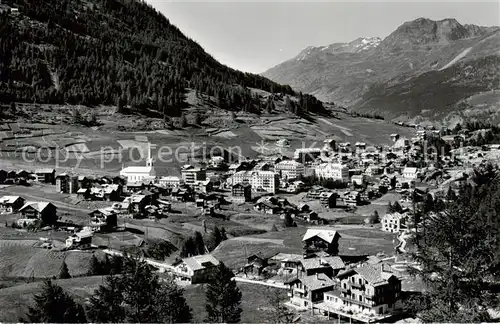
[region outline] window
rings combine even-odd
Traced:
[[[358,281],[361,286],[362,284],[362,280],[360,277]]]
[[[364,301],[362,299],[362,295],[359,295],[359,301]]]
[[[379,314],[383,314],[383,307],[380,307],[379,310],[378,314],[379,312]]]

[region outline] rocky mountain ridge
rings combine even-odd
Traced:
[[[452,111],[455,104],[471,95],[499,88],[498,67],[494,65],[499,56],[500,40],[500,28],[461,24],[455,19],[445,19],[437,21],[424,18],[420,18],[403,24],[381,41],[374,38],[361,38],[349,43],[338,43],[321,47],[308,47],[297,56],[266,71],[263,75],[274,81],[290,84],[294,89],[314,94],[321,100],[330,101],[357,111],[381,114],[390,118],[404,117],[410,118],[420,115],[422,110]],[[406,83],[405,89],[397,89],[398,97],[392,99],[399,103],[391,103],[391,109],[386,109],[382,104],[385,100],[384,96]],[[430,73],[442,82],[440,93],[435,93],[436,85],[424,74]],[[456,74],[446,70],[456,66],[469,72]],[[355,47],[364,41],[371,45],[366,47]],[[460,93],[451,85],[460,83]],[[407,84],[419,84],[419,89],[409,86]],[[423,97],[421,93],[434,93]],[[427,84],[421,84],[424,79]]]

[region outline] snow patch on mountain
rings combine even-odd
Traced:
[[[341,53],[357,53],[373,49],[377,47],[382,41],[379,37],[362,37],[348,43],[335,43],[325,46],[313,47],[315,46],[309,46],[306,48],[296,56],[296,60],[302,61],[307,59],[313,55],[321,52],[324,53],[336,54]]]

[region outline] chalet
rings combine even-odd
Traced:
[[[22,197],[18,196],[4,196],[0,198],[0,214],[9,214],[17,212],[20,208],[24,205],[25,201]]]
[[[24,222],[29,223],[33,222],[37,220],[41,220],[43,225],[54,225],[57,221],[57,207],[51,203],[47,202],[26,202],[19,210],[23,218],[17,222]]]
[[[341,237],[339,233],[333,230],[321,229],[313,229],[309,228],[304,235],[302,242],[304,243],[306,251],[312,251],[314,252],[319,251],[323,251],[331,255],[338,255],[338,242],[340,237]]]
[[[122,203],[130,204],[129,205],[129,209],[131,213],[136,214],[140,214],[144,213],[145,207],[148,203],[148,202],[145,195],[134,194],[134,195],[125,198]]]
[[[276,261],[280,264],[280,268],[286,273],[291,273],[295,271],[298,272],[301,265],[300,261],[303,259],[303,255],[298,254],[278,253],[271,258],[272,261]]]
[[[35,177],[35,181],[44,183],[55,184],[55,170],[53,169],[38,169],[37,171],[36,169],[34,173]]]
[[[370,314],[379,316],[384,314],[397,312],[401,307],[401,281],[394,274],[390,266],[386,262],[373,265],[366,264],[355,268],[352,268],[338,274],[337,277],[340,281],[339,289],[331,294],[337,299],[325,298],[325,301],[330,303],[334,306],[348,310],[352,313],[359,313]]]
[[[93,234],[91,231],[82,231],[72,235],[67,238],[65,243],[66,247],[66,248],[79,249],[87,249],[91,247],[92,240]]]
[[[315,222],[319,220],[319,217],[317,213],[313,211],[311,211],[304,216],[304,220],[308,222]]]
[[[232,200],[232,201],[238,203],[242,203],[251,201],[251,195],[252,197],[251,189],[251,185],[246,183],[238,183],[234,185],[233,184],[231,192]]]
[[[247,259],[247,264],[243,267],[243,271],[247,274],[250,273],[258,275],[262,274],[263,269],[266,268],[269,264],[269,260],[277,253],[273,252],[259,252],[249,256]]]
[[[93,232],[106,232],[111,231],[117,227],[117,215],[115,211],[111,208],[104,208],[102,209],[97,209],[89,213],[90,219],[90,226]]]
[[[302,308],[312,308],[313,304],[322,301],[324,298],[324,293],[332,290],[335,286],[335,282],[326,275],[321,273],[310,276],[305,276],[293,279],[285,283],[289,286],[289,291],[288,295],[290,298],[290,303]]]
[[[158,207],[159,207],[161,211],[166,212],[170,212],[172,208],[172,206],[171,202],[162,199],[158,199]]]
[[[77,197],[80,199],[86,200],[90,198],[91,196],[91,190],[88,188],[81,188],[79,189],[78,189],[76,193],[77,193]]]
[[[337,197],[336,193],[332,192],[321,192],[319,196],[319,198],[321,205],[327,208],[332,208],[336,207],[336,201]]]
[[[31,177],[31,173],[25,170],[18,170],[16,176],[19,178],[29,179]]]
[[[360,204],[361,200],[361,196],[359,192],[357,191],[353,191],[349,192],[346,192],[343,199],[346,206],[355,207]]]
[[[306,203],[300,203],[297,207],[300,212],[309,212],[310,210],[310,206]]]
[[[78,184],[78,188],[89,188],[91,186],[92,180],[92,179],[85,176],[78,176],[77,179]]]
[[[265,201],[261,201],[263,202],[258,202],[255,204],[253,209],[256,211],[262,212],[267,214],[271,214],[273,215],[278,213],[280,209],[280,207],[271,203],[272,202]]]
[[[323,256],[319,257],[314,255],[311,257],[303,258],[299,261],[301,266],[300,269],[302,275],[309,276],[321,273],[326,275],[330,278],[333,278],[340,270],[345,269],[345,265],[341,258],[337,256]]]
[[[148,205],[146,206],[145,207],[145,216],[151,219],[154,219],[160,216],[159,209],[157,206],[153,205]]]
[[[111,207],[117,215],[124,215],[129,214],[132,212],[131,208],[131,204],[128,202],[116,202],[118,203],[113,203]]]
[[[186,281],[192,284],[202,283],[206,283],[211,281],[219,263],[219,262],[215,257],[210,254],[203,255],[199,255],[188,258],[183,259],[178,262],[173,264],[174,269],[172,273],[174,277],[175,277],[183,281]]]

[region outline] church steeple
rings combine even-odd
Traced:
[[[146,161],[146,166],[148,167],[152,167],[153,165],[153,161],[151,151],[151,143],[148,142],[148,157]]]

